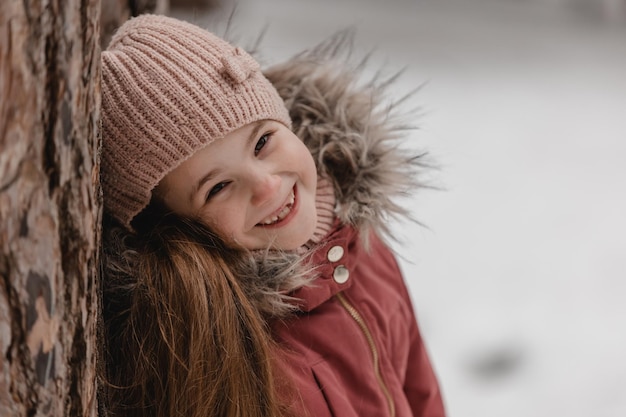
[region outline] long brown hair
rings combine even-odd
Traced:
[[[240,254],[224,246],[221,240],[200,224],[169,214],[162,215],[162,208],[153,203],[134,224],[139,233],[130,233],[110,219],[105,224],[104,260],[105,266],[103,306],[105,346],[103,358],[106,364],[105,379],[105,399],[109,414],[115,416],[186,416],[238,416],[263,417],[284,415],[277,398],[272,354],[273,347],[263,318],[244,292],[230,266]]]

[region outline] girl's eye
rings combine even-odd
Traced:
[[[228,185],[228,183],[226,182],[222,182],[217,184],[209,191],[209,192],[206,198],[206,201],[210,200],[210,199],[218,193]]]
[[[256,144],[254,150],[254,154],[256,157],[270,140],[271,134],[269,133],[265,133],[267,134],[262,135]]]

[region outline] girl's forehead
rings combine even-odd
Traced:
[[[213,150],[217,151],[224,150],[239,150],[244,151],[246,147],[254,144],[263,133],[263,129],[267,128],[274,124],[279,123],[269,120],[260,120],[262,121],[253,122],[232,131],[220,138],[213,141],[208,145],[201,149]]]

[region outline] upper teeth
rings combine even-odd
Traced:
[[[295,201],[295,195],[293,189],[292,190],[287,203],[278,214],[273,215],[266,218],[260,222],[260,224],[269,225],[274,223],[285,218],[290,212],[292,208]]]

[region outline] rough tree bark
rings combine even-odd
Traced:
[[[99,306],[97,294],[97,271],[100,211],[97,154],[97,126],[99,115],[99,0],[1,0],[0,5],[0,352],[0,416],[96,416],[96,319]]]

